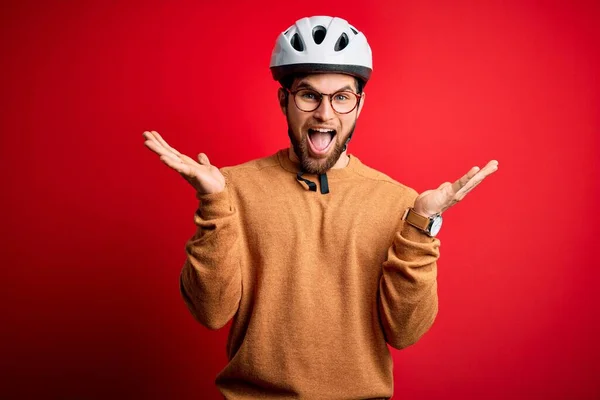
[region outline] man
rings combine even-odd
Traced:
[[[218,170],[202,152],[196,161],[170,147],[157,132],[145,132],[146,144],[168,166],[181,174],[196,190],[200,204],[195,216],[197,232],[186,245],[187,257],[181,276],[181,293],[190,311],[199,322],[212,329],[220,328],[233,318],[227,346],[229,363],[215,380],[221,392],[228,399],[284,398],[329,399],[391,398],[393,390],[392,360],[387,344],[400,349],[415,343],[432,325],[438,309],[436,274],[439,240],[434,237],[441,226],[441,214],[497,169],[497,161],[492,161],[482,169],[475,167],[460,179],[421,194],[362,164],[359,159],[347,153],[347,146],[367,97],[362,89],[372,73],[371,51],[364,35],[340,18],[313,17],[302,19],[279,36],[271,60],[272,76],[283,84],[278,93],[280,107],[287,120],[291,147],[269,157]]]

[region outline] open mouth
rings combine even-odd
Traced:
[[[308,140],[311,151],[316,155],[320,155],[325,154],[328,152],[334,141],[333,139],[336,134],[336,130],[324,128],[309,128],[308,131]]]

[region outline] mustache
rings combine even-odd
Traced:
[[[289,119],[288,121],[288,135],[292,145],[293,150],[300,162],[301,170],[306,173],[318,175],[325,173],[334,166],[346,149],[346,141],[353,135],[356,125],[356,121],[342,142],[336,141],[334,149],[328,158],[327,157],[323,163],[310,158],[308,147],[308,138],[304,135],[298,135],[300,139],[297,138],[290,126]]]

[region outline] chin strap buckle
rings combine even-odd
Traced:
[[[301,171],[297,173],[296,179],[299,181],[303,182],[308,185],[308,189],[311,191],[315,191],[316,193],[316,184],[308,179],[302,178],[302,175],[305,174]]]
[[[309,180],[302,177],[304,173],[301,171],[297,173],[296,179],[301,182],[305,183],[308,187],[308,190],[316,192],[318,186],[313,182]],[[328,194],[329,190],[328,181],[326,173],[319,175],[320,190],[321,194]]]

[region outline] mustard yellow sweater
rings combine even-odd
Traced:
[[[181,276],[181,293],[190,311],[200,323],[211,329],[221,328],[233,318],[227,345],[229,362],[215,380],[219,390],[228,399],[349,399],[390,398],[393,392],[392,360],[387,344],[401,349],[416,342],[432,325],[438,309],[436,274],[436,261],[439,255],[439,243],[401,220],[403,212],[414,203],[417,192],[366,166],[352,155],[348,167],[327,172],[330,194],[310,191],[295,178],[299,166],[290,161],[287,148],[269,157],[222,169],[227,188],[219,194],[199,195],[200,206],[195,216],[197,231],[186,245],[187,257]],[[316,175],[304,175],[316,183]]]

